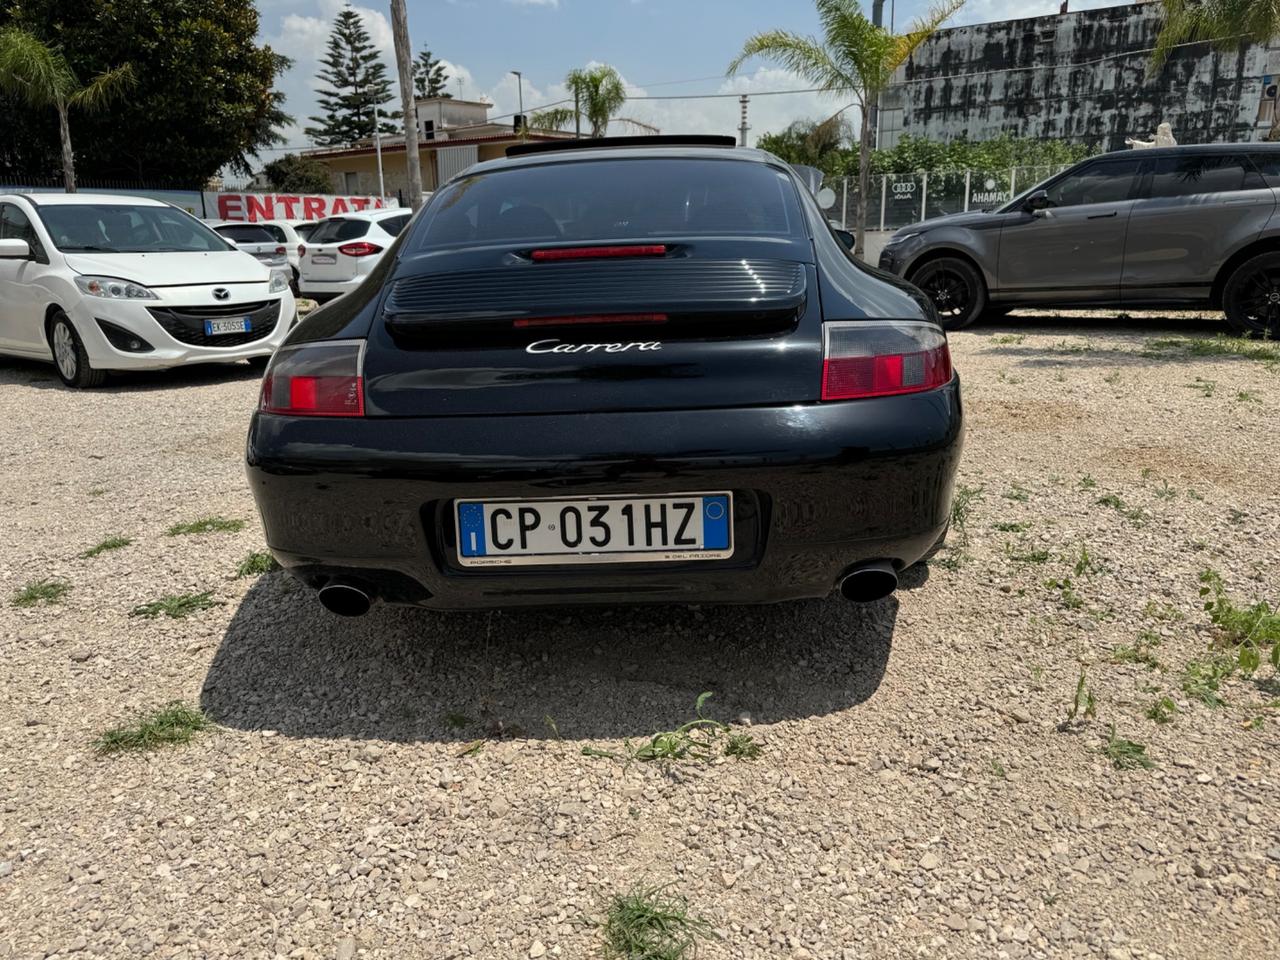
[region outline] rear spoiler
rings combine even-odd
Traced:
[[[652,135],[648,136],[631,136],[579,139],[560,139],[547,141],[527,142],[511,146],[506,149],[506,156],[512,157],[549,152],[609,148],[662,147],[687,146],[732,148],[738,145],[737,140],[731,136],[707,135]]]

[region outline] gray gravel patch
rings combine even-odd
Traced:
[[[1217,569],[1238,602],[1280,601],[1279,369],[1251,359],[1146,354],[1155,338],[1213,336],[1222,324],[1205,316],[1139,318],[1033,312],[952,336],[969,422],[961,484],[981,490],[950,546],[891,599],[862,609],[836,600],[763,608],[661,607],[449,614],[380,608],[354,623],[331,616],[282,572],[237,579],[239,561],[264,544],[240,460],[258,381],[245,367],[130,377],[92,394],[61,390],[50,368],[0,359],[0,508],[6,521],[0,568],[0,957],[598,957],[597,918],[607,898],[639,881],[669,883],[721,934],[699,957],[1254,958],[1275,952],[1280,858],[1274,815],[1280,803],[1280,686],[1269,673],[1224,679],[1217,710],[1185,694],[1180,681],[1189,662],[1208,659],[1215,636],[1197,595],[1200,570]],[[751,733],[763,749],[758,759],[645,765],[582,755],[583,746],[613,751],[689,720],[703,690],[709,715]],[[221,726],[182,748],[99,758],[91,740],[138,712],[176,699],[203,706]],[[209,591],[219,604],[182,620],[130,618],[129,610],[164,596]],[[1100,752],[1109,727],[1146,747],[1155,768],[1118,770]],[[61,601],[16,609],[7,600],[26,583],[45,577],[72,585]],[[168,526],[215,515],[248,521],[242,531],[167,538]],[[1096,717],[1061,725],[1082,669],[1096,700]],[[79,554],[112,534],[134,542],[86,560]],[[1159,696],[1178,710],[1165,725],[1146,717]],[[1138,644],[1146,660],[1116,654]]]

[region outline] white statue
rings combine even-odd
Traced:
[[[1142,149],[1156,147],[1176,146],[1177,142],[1172,133],[1171,124],[1162,121],[1158,126],[1154,138],[1150,141],[1145,141],[1132,138],[1126,138],[1125,143],[1133,149]]]

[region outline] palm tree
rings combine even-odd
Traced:
[[[748,59],[758,56],[774,60],[823,91],[851,98],[861,111],[855,251],[861,255],[864,247],[867,201],[870,184],[870,158],[873,142],[870,120],[871,110],[891,81],[894,73],[937,28],[963,6],[964,0],[942,0],[914,22],[905,34],[897,35],[871,22],[862,12],[856,0],[814,0],[824,35],[822,40],[779,29],[752,35],[726,71],[732,77]]]
[[[136,82],[131,65],[127,64],[102,73],[82,86],[59,48],[46,44],[30,33],[15,27],[0,29],[0,89],[23,99],[33,107],[55,107],[59,118],[65,192],[75,192],[74,158],[67,115],[71,106],[92,110],[102,109]]]
[[[570,70],[564,84],[576,96],[577,108],[561,107],[538,112],[530,118],[530,126],[546,129],[560,129],[573,125],[578,128],[583,115],[591,126],[591,138],[605,137],[610,121],[616,120],[656,133],[657,128],[639,121],[616,116],[627,98],[622,78],[614,68],[605,64],[599,64],[587,68]]]
[[[1267,0],[1162,0],[1165,18],[1151,58],[1151,73],[1158,72],[1174,49],[1182,44],[1208,41],[1225,48],[1236,47],[1242,40],[1264,44],[1280,34],[1280,3]],[[1280,139],[1280,93],[1275,98],[1268,140]]]

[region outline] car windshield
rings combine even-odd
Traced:
[[[62,252],[124,253],[155,252],[222,252],[234,247],[192,216],[172,207],[116,204],[76,203],[38,206],[37,210],[56,248]]]
[[[802,229],[795,185],[789,175],[769,165],[752,161],[675,158],[645,158],[551,163],[502,170],[462,178],[435,194],[426,213],[425,229],[416,231],[415,242],[418,249],[489,242],[529,241],[546,242],[664,237],[677,235],[796,236]]]

